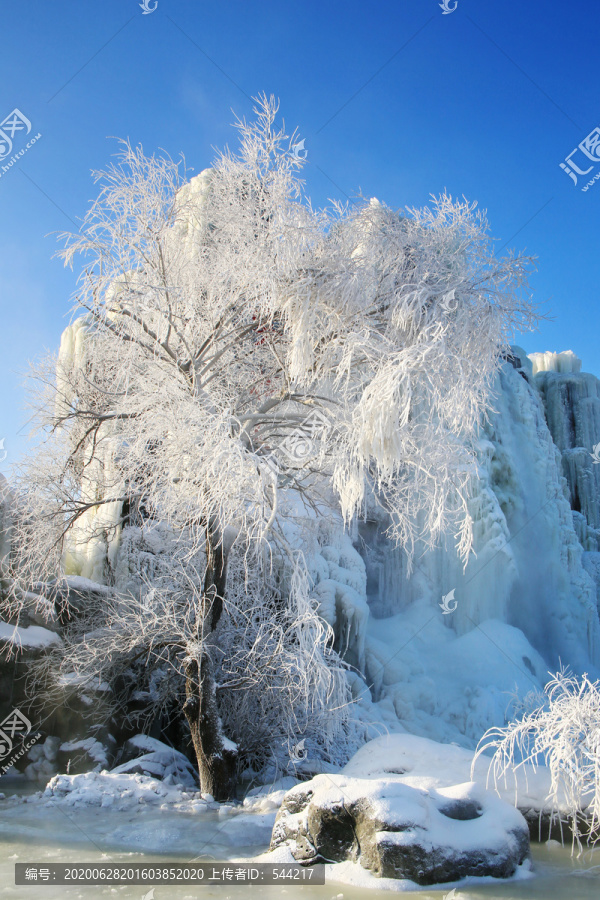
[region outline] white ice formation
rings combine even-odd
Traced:
[[[555,354],[534,377],[532,361],[516,346],[498,374],[492,414],[481,430],[478,481],[469,506],[474,523],[474,550],[464,571],[451,543],[421,555],[410,578],[403,550],[392,547],[384,536],[385,522],[378,514],[357,524],[354,538],[366,570],[366,598],[355,599],[345,588],[331,586],[332,579],[344,583],[334,570],[314,591],[328,593],[322,609],[339,636],[351,635],[352,663],[360,670],[354,688],[363,706],[372,704],[369,714],[393,731],[405,730],[439,740],[473,746],[487,726],[503,724],[515,700],[538,688],[561,663],[598,675],[600,662],[600,471],[593,453],[600,441],[600,380],[579,371],[580,363],[573,353]],[[342,563],[354,572],[355,563]],[[338,599],[332,614],[334,592]]]
[[[571,350],[558,353],[550,351],[529,354],[529,359],[532,364],[534,376],[540,372],[547,371],[562,373],[579,373],[581,370],[581,361]]]

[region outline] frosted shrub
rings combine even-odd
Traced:
[[[514,775],[516,791],[518,769],[524,770],[526,783],[526,765],[531,764],[535,769],[540,765],[547,765],[552,780],[546,802],[551,811],[550,828],[555,820],[562,823],[566,814],[573,836],[573,849],[577,845],[581,852],[582,838],[590,844],[595,844],[600,837],[600,681],[591,682],[585,673],[580,681],[566,670],[561,670],[550,679],[537,707],[523,713],[521,718],[511,721],[503,728],[490,728],[480,741],[473,763],[485,750],[493,748],[494,752],[488,775],[492,777],[497,788],[499,780],[506,784],[508,773]]]

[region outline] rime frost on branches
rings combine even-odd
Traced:
[[[555,820],[562,822],[566,817],[571,828],[574,848],[576,843],[581,853],[582,837],[589,843],[596,843],[600,835],[600,681],[591,682],[586,674],[579,680],[565,670],[561,670],[550,679],[544,689],[545,695],[531,698],[530,709],[526,703],[521,717],[509,723],[506,727],[489,729],[481,740],[472,766],[485,750],[494,749],[488,776],[496,784],[514,779],[515,791],[518,795],[518,774],[521,769],[526,773],[526,764],[548,766],[551,779],[550,791],[547,800],[551,813],[550,828]]]
[[[465,559],[472,542],[466,496],[474,459],[472,440],[487,403],[490,383],[513,329],[531,323],[534,313],[521,295],[527,259],[496,259],[490,250],[485,219],[472,206],[443,195],[428,208],[400,215],[376,202],[352,211],[316,212],[305,202],[286,134],[274,127],[276,104],[263,98],[255,124],[240,123],[241,153],[220,155],[213,169],[185,184],[176,164],[125,145],[119,163],[96,176],[104,188],[86,217],[81,235],[68,236],[67,262],[80,252],[87,260],[76,302],[87,317],[64,335],[58,369],[55,422],[73,431],[73,449],[88,485],[96,485],[107,508],[98,527],[109,529],[123,493],[149,496],[157,517],[173,523],[200,521],[205,511],[254,540],[263,538],[284,482],[318,497],[322,474],[331,475],[347,521],[363,507],[367,483],[374,483],[392,518],[392,534],[410,552],[419,533],[426,533],[432,542],[453,527],[459,534],[459,551]],[[284,448],[316,407],[329,423],[309,464],[294,468]],[[102,457],[108,427],[118,434],[118,475]],[[279,478],[261,460],[275,456]],[[103,486],[93,467],[105,470]]]

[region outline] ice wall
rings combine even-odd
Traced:
[[[562,470],[566,480],[576,533],[584,551],[582,561],[584,570],[591,576],[596,588],[595,596],[597,607],[600,612],[600,381],[593,375],[556,368],[540,371],[535,377],[535,384],[540,393],[544,406],[548,426],[555,444],[561,456]]]
[[[581,360],[570,350],[558,353],[550,351],[541,352],[530,354],[528,357],[532,364],[532,374],[535,376],[538,372],[549,371],[561,373],[579,373],[581,370]]]
[[[582,514],[585,522],[578,518],[577,525],[584,547],[590,550],[600,550],[600,453],[594,451],[600,441],[600,381],[593,375],[581,373],[561,373],[554,371],[541,371],[535,378],[535,383],[542,397],[548,426],[553,439],[562,456],[562,469],[568,484],[570,504],[573,510]]]
[[[600,384],[595,377],[579,373],[575,354],[555,354],[552,372],[549,363],[534,377],[534,362],[515,346],[498,374],[491,417],[481,430],[478,480],[469,506],[474,523],[474,550],[464,571],[451,544],[417,556],[415,572],[408,579],[405,555],[384,539],[385,520],[375,517],[358,525],[357,546],[365,563],[369,619],[366,624],[364,679],[383,723],[392,729],[400,727],[438,739],[473,744],[488,726],[504,724],[513,690],[521,697],[546,681],[547,673],[565,662],[577,672],[600,674],[600,625],[597,606],[600,580],[600,553],[584,548],[578,536],[584,536],[590,548],[598,549],[598,467],[589,451],[600,439]]]

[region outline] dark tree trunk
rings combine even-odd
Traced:
[[[201,791],[210,794],[218,801],[228,800],[235,796],[237,777],[237,751],[227,748],[217,710],[215,685],[210,658],[204,651],[199,664],[196,658],[189,658],[186,665],[186,701],[184,705],[184,712],[189,725],[197,760]]]
[[[183,708],[190,730],[197,759],[201,791],[212,795],[218,802],[235,797],[237,769],[237,751],[224,735],[218,712],[213,668],[207,637],[215,631],[222,614],[226,581],[227,553],[215,523],[211,521],[207,530],[207,565],[202,604],[197,623],[197,650],[187,658],[185,667],[186,685],[186,700]]]

